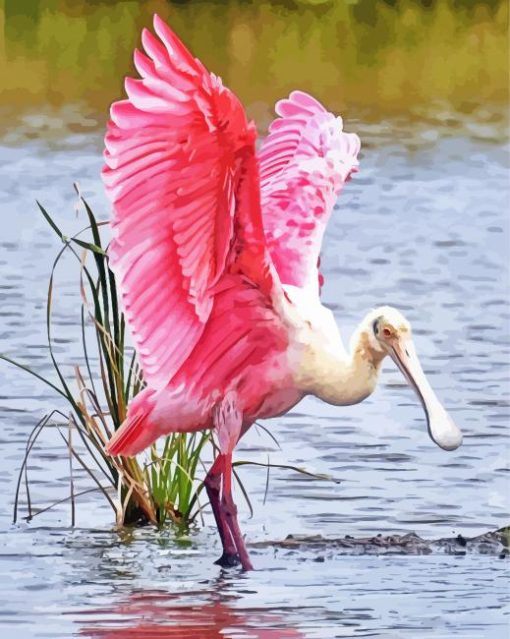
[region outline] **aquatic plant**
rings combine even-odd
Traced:
[[[163,439],[161,444],[152,446],[145,461],[135,457],[111,457],[105,453],[105,445],[126,416],[129,402],[144,388],[143,375],[134,350],[128,343],[124,315],[120,308],[115,276],[110,268],[105,244],[100,230],[109,222],[98,220],[86,200],[81,197],[76,187],[89,224],[71,238],[65,235],[45,208],[38,202],[39,210],[63,245],[53,262],[49,279],[46,303],[46,332],[49,356],[57,376],[57,384],[16,359],[0,354],[0,359],[18,367],[41,381],[65,401],[69,412],[59,408],[46,415],[36,424],[27,438],[25,455],[20,468],[14,504],[14,522],[18,519],[22,483],[26,490],[27,520],[67,500],[71,500],[71,521],[75,523],[76,498],[93,490],[100,490],[114,511],[117,526],[149,523],[160,525],[172,522],[184,527],[194,520],[202,509],[198,498],[204,485],[199,477],[199,469],[204,466],[201,456],[208,442],[214,447],[210,432],[174,433]],[[81,304],[79,323],[81,363],[75,366],[73,379],[67,379],[55,355],[52,317],[56,289],[55,282],[56,269],[66,252],[75,256],[78,269]],[[28,465],[36,443],[46,427],[56,427],[69,453],[69,496],[51,505],[35,510],[31,498]],[[329,476],[310,472],[302,468],[287,464],[272,464],[268,459],[267,463],[240,460],[233,464],[235,469],[248,464],[267,468],[265,501],[268,490],[270,469],[275,468],[296,472],[320,480],[332,480]],[[73,460],[85,471],[95,486],[79,493],[75,491],[73,476]],[[251,511],[252,507],[238,474],[234,468],[234,476]],[[259,423],[258,427],[278,446],[277,439]],[[107,481],[106,487],[99,478]]]
[[[192,517],[191,509],[196,505],[200,485],[195,481],[202,451],[209,438],[208,431],[190,434],[175,433],[165,438],[161,451],[155,445],[150,448],[150,460],[143,463],[138,458],[111,457],[104,452],[105,444],[125,418],[129,401],[144,387],[143,376],[133,349],[127,345],[125,319],[120,307],[114,273],[110,269],[100,230],[106,222],[98,222],[86,199],[80,198],[88,218],[89,225],[73,237],[66,237],[42,204],[38,204],[41,213],[63,244],[53,263],[48,286],[46,309],[46,328],[49,354],[59,382],[54,383],[21,363],[4,356],[0,357],[39,378],[66,400],[70,413],[57,409],[38,423],[29,437],[18,483],[14,516],[16,520],[22,478],[26,472],[28,459],[36,441],[45,426],[56,425],[73,459],[88,473],[115,511],[118,525],[146,522],[162,524],[169,520],[186,524]],[[55,292],[55,270],[67,250],[75,256],[79,269],[82,364],[74,367],[74,380],[67,380],[53,352],[52,313]],[[74,431],[88,453],[85,458],[73,444]],[[100,472],[107,480],[110,487],[105,487],[97,477]],[[74,495],[71,472],[71,491],[74,524]],[[27,502],[31,516],[29,489],[27,484]],[[54,423],[57,416],[67,427]],[[83,239],[83,233],[89,233],[89,240]]]

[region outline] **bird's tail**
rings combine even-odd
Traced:
[[[155,392],[151,389],[146,388],[137,395],[130,404],[127,417],[108,443],[106,447],[106,452],[112,456],[132,456],[140,452],[155,441],[159,435],[156,428],[151,424],[150,417],[155,404],[154,398]]]

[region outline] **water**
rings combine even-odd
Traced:
[[[444,111],[378,121],[373,112],[345,124],[363,138],[362,169],[343,194],[327,234],[322,263],[325,276],[324,302],[333,309],[346,340],[367,310],[382,303],[398,306],[413,324],[417,349],[433,386],[464,432],[464,445],[452,454],[439,450],[428,438],[421,407],[391,362],[385,366],[379,390],[360,406],[338,409],[307,399],[290,414],[269,424],[281,447],[279,451],[264,433],[253,430],[238,448],[237,458],[294,464],[342,480],[337,483],[314,480],[288,471],[273,470],[265,505],[266,469],[247,467],[239,469],[255,508],[252,519],[239,493],[241,525],[249,541],[275,539],[298,533],[331,536],[416,532],[427,539],[461,533],[470,536],[508,524],[509,329],[508,276],[508,158],[503,115],[485,107],[466,115]],[[15,485],[29,431],[45,412],[60,405],[44,385],[2,362],[0,408],[2,458],[0,478],[4,498],[0,511],[0,623],[4,637],[156,637],[309,638],[350,637],[499,639],[506,636],[509,608],[507,562],[486,556],[373,557],[253,548],[254,573],[226,572],[211,563],[220,550],[210,514],[186,539],[175,540],[171,533],[142,529],[119,536],[113,529],[112,512],[99,494],[91,491],[78,498],[77,526],[70,528],[70,505],[65,502],[25,523],[11,525]],[[67,234],[86,225],[82,211],[75,213],[74,181],[105,220],[108,210],[98,175],[101,165],[101,131],[70,107],[52,116],[21,115],[1,140],[0,352],[19,358],[44,375],[50,372],[45,337],[46,282],[58,243],[33,204],[37,197]],[[30,466],[33,508],[41,508],[69,495],[67,454],[57,432],[47,431]],[[68,260],[57,273],[56,352],[69,374],[78,357],[79,296],[75,266]],[[76,469],[77,492],[94,486],[86,474]]]

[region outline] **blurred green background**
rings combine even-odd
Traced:
[[[105,2],[98,0],[0,0],[0,22],[3,38],[0,44],[0,69],[2,81],[0,104],[18,108],[80,104],[101,120],[110,102],[122,95],[122,77],[132,72],[132,50],[139,42],[141,27],[150,25],[154,11],[164,17],[198,57],[236,91],[256,119],[265,121],[275,100],[294,88],[309,90],[333,109],[353,114],[359,109],[379,114],[434,109],[443,105],[466,112],[478,105],[508,103],[508,4],[506,0],[478,2],[467,0],[329,0],[215,1],[183,0],[171,2],[163,0]]]

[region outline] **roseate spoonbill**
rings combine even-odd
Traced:
[[[374,391],[383,359],[389,354],[416,392],[425,410],[430,436],[441,447],[449,451],[458,447],[463,437],[429,386],[412,345],[410,324],[397,310],[385,306],[367,313],[346,350],[331,312],[320,303],[319,253],[326,224],[343,185],[358,167],[359,137],[343,131],[342,122],[308,94],[297,90],[276,104],[276,117],[259,152],[255,149],[256,132],[237,97],[194,57],[157,14],[154,18],[155,35],[144,29],[141,40],[146,53],[135,50],[134,61],[141,78],[124,81],[128,99],[113,103],[105,141],[104,184],[113,204],[113,238],[109,253],[147,386],[131,403],[126,420],[107,445],[109,455],[134,455],[167,433],[214,429],[220,450],[204,481],[224,549],[219,564],[228,565],[239,560],[245,570],[252,567],[239,527],[231,490],[232,452],[239,439],[257,419],[282,415],[309,393],[337,406],[359,403]]]

